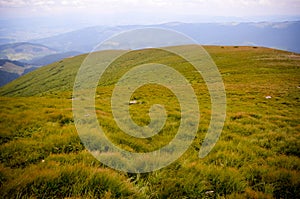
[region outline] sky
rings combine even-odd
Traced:
[[[207,22],[248,22],[271,21],[291,21],[300,20],[300,0],[0,0],[0,38],[10,38],[16,41],[42,38],[91,26],[102,25],[106,26],[127,25],[135,25],[139,24],[143,25],[158,24],[172,22],[184,22],[188,23]]]
[[[147,24],[171,21],[193,22],[202,21],[210,22],[226,20],[232,21],[237,20],[259,20],[263,21],[273,18],[282,19],[300,15],[300,0],[61,0],[0,0],[0,15],[1,19],[16,19],[49,18],[65,20],[73,20],[79,23],[86,23],[102,25],[129,24]]]

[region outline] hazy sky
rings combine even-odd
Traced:
[[[113,25],[117,24],[156,23],[171,21],[184,21],[188,22],[205,21],[232,21],[240,19],[250,20],[252,19],[264,21],[264,19],[268,20],[268,16],[286,17],[291,16],[300,15],[300,0],[65,0],[61,1],[55,0],[0,0],[0,16],[2,19],[17,18],[41,17],[65,20],[74,20],[80,23],[84,23]]]

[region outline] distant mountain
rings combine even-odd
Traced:
[[[300,21],[293,22],[276,22],[268,23],[270,22],[252,23],[184,23],[176,22],[154,25],[119,26],[109,27],[111,26],[99,26],[86,28],[62,34],[55,36],[37,40],[32,40],[32,42],[41,44],[60,50],[61,52],[72,51],[88,52],[90,51],[106,39],[120,32],[137,28],[147,28],[152,27],[172,29],[183,33],[197,41],[199,44],[208,45],[244,45],[263,46],[296,52],[300,53],[300,40],[298,35],[300,35]]]
[[[36,40],[32,40],[31,42],[38,43],[60,50],[62,52],[72,51],[87,52],[91,51],[95,46],[101,42],[117,33],[134,28],[139,27],[145,27],[143,26],[118,26],[114,27],[106,26],[97,26],[95,27],[90,27],[66,33],[51,37]]]
[[[15,42],[14,41],[13,39],[4,38],[0,38],[0,45],[11,43]]]
[[[41,57],[52,54],[57,53],[57,51],[44,45],[31,43],[26,42],[23,42],[19,43],[14,43],[10,44],[0,45],[0,59],[5,59],[21,61],[30,61],[33,59]]]
[[[24,75],[37,69],[39,67],[33,67],[35,66],[28,68],[25,69],[22,75]]]
[[[18,61],[14,61],[6,59],[0,59],[0,86],[2,86],[19,77],[27,73],[36,69],[36,67],[32,65],[24,63]]]
[[[0,87],[14,80],[15,79],[16,79],[21,75],[19,75],[16,73],[12,73],[0,70]]]
[[[47,55],[43,57],[39,58],[36,58],[30,61],[29,63],[39,66],[42,66],[50,64],[57,61],[61,60],[65,58],[72,57],[77,55],[82,54],[82,53],[75,51],[69,51],[71,52],[59,53]]]
[[[9,63],[13,65],[16,65],[20,67],[26,67],[28,64],[17,61],[14,61],[6,59],[0,59],[0,65],[3,69],[5,65]]]
[[[300,41],[299,37],[300,33],[300,20],[295,22],[276,22],[271,23],[267,22],[255,23],[232,23],[216,24],[212,23],[202,24],[166,24],[162,25],[162,27],[173,29],[177,31],[181,32],[191,37],[201,44],[208,45],[206,44],[215,45],[244,45],[261,46],[280,49],[300,53]]]

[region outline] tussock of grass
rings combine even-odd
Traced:
[[[21,181],[17,179],[10,182],[10,183],[3,185],[3,197],[24,198],[30,197],[43,198],[58,198],[73,197],[96,198],[102,198],[106,197],[110,198],[131,197],[135,197],[140,196],[136,192],[135,188],[126,180],[125,176],[116,173],[112,173],[109,169],[101,169],[81,164],[65,165],[58,165],[54,162],[50,161],[51,162],[47,162],[32,166],[31,166],[20,172]]]

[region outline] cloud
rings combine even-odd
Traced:
[[[6,7],[17,8],[24,7],[37,6],[54,5],[56,4],[56,2],[52,0],[0,0],[0,7]]]
[[[51,0],[44,0],[46,1],[40,0],[34,0],[36,1],[32,1],[32,5],[35,6],[48,6],[55,5],[55,2]]]
[[[0,6],[3,7],[21,7],[26,5],[26,1],[22,0],[0,0]]]
[[[196,8],[207,7],[221,6],[225,8],[230,7],[241,7],[266,6],[275,7],[279,5],[285,7],[300,6],[300,0],[287,0],[283,1],[277,0],[208,0],[160,0],[44,0],[46,1],[40,0],[0,0],[0,7],[11,7],[34,6],[41,6],[45,5],[60,6],[73,6],[75,7],[84,5],[94,7],[101,6],[114,7],[130,8],[130,6],[137,7],[142,7],[146,8],[147,6],[156,7],[172,8],[179,6],[188,7],[192,6]]]
[[[82,6],[86,3],[84,1],[76,0],[64,0],[60,2],[62,4],[60,5],[67,6],[72,6],[79,7],[77,6]]]
[[[153,16],[153,18],[157,18],[168,15],[171,16],[183,15],[214,16],[232,16],[236,17],[253,16],[278,15],[300,15],[300,0],[286,0],[282,1],[278,0],[0,0],[0,6],[1,10],[8,14],[12,12],[15,16],[20,10],[30,16],[33,9],[37,14],[50,16],[54,14],[83,15],[88,15],[101,16],[109,14],[122,16],[125,13],[146,13]]]

